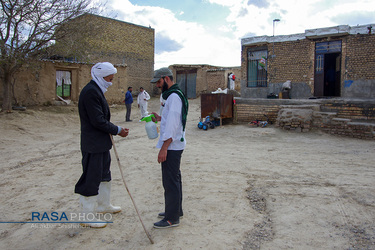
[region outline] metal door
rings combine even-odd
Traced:
[[[315,72],[314,91],[314,96],[319,97],[324,96],[324,54],[316,54],[315,59]]]
[[[177,72],[177,77],[176,82],[185,95],[186,95],[186,77],[187,77],[185,73]]]
[[[196,98],[196,81],[197,73],[188,73],[187,76],[187,98]]]
[[[196,85],[197,71],[196,69],[194,70],[185,70],[177,71],[177,77],[176,81],[179,86],[184,93],[187,97],[188,98],[196,98]]]
[[[341,41],[332,41],[330,42],[324,42],[316,43],[315,48],[315,65],[314,92],[314,96],[320,97],[325,96],[340,96],[340,87],[341,79],[340,81],[341,69]],[[329,80],[331,76],[333,76],[333,80]]]

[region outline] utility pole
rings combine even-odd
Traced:
[[[272,41],[273,49],[273,50],[271,58],[274,58],[275,57],[274,48],[274,41],[275,27],[275,22],[279,22],[281,20],[279,19],[274,19],[273,22],[273,34],[272,39],[273,43]]]

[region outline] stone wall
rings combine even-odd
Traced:
[[[312,115],[314,111],[319,111],[320,108],[319,105],[281,105],[276,121],[276,126],[281,128],[285,130],[288,130],[300,132],[309,132],[312,127],[313,119]]]
[[[234,123],[248,123],[255,120],[266,120],[265,115],[268,116],[270,122],[275,124],[276,127],[286,130],[301,132],[307,132],[313,129],[319,129],[331,134],[347,136],[364,139],[375,139],[375,100],[301,100],[267,99],[251,99],[235,98],[234,115]]]

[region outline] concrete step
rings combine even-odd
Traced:
[[[353,121],[351,119],[341,118],[332,118],[332,122],[343,123],[347,123]]]
[[[335,116],[338,114],[335,112],[328,112],[316,111],[313,113],[317,115],[328,116]]]
[[[280,105],[280,109],[312,109],[314,111],[319,111],[320,109],[320,105],[316,104],[304,104],[302,105]]]
[[[347,123],[348,125],[357,126],[366,126],[375,128],[375,123],[360,122],[356,121],[352,121]]]

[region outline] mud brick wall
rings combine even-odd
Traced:
[[[358,35],[349,36],[345,39],[346,43],[346,47],[344,48],[345,43],[343,43],[343,55],[345,59],[345,68],[346,72],[343,79],[357,80],[366,79],[375,79],[375,41],[375,34],[356,34]]]
[[[225,89],[227,84],[226,83],[226,78],[225,71],[221,70],[223,71],[207,71],[207,91],[209,92],[216,91],[218,88]]]

